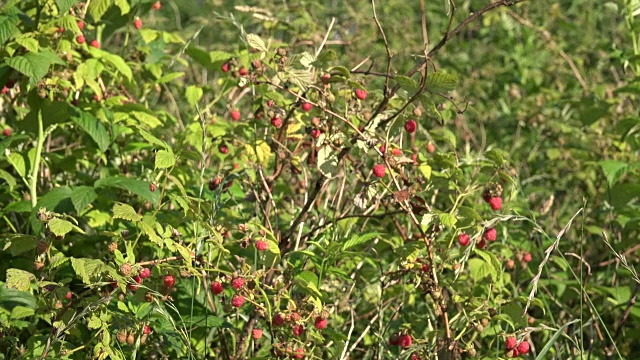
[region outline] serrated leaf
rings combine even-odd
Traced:
[[[82,279],[83,283],[87,284],[91,284],[91,277],[99,275],[103,270],[104,265],[103,262],[97,259],[83,258],[71,258],[71,263],[74,270],[77,275]]]
[[[345,251],[351,248],[361,244],[367,243],[382,235],[381,233],[365,233],[367,234],[357,235],[357,234],[353,236],[343,244],[342,249],[342,251]]]
[[[30,292],[17,290],[14,288],[12,288],[8,286],[0,286],[0,308],[7,309],[5,310],[10,311],[17,306],[21,306],[36,309],[36,300],[34,296]]]
[[[25,318],[31,316],[35,314],[35,310],[31,308],[21,306],[17,306],[12,309],[11,314],[10,316],[12,320]]]
[[[608,182],[610,187],[612,187],[627,171],[629,167],[627,163],[619,161],[613,160],[604,160],[599,162],[599,166],[600,165]]]
[[[414,91],[418,89],[417,82],[414,80],[406,76],[400,75],[395,75],[394,80],[399,84],[402,89],[409,91]]]
[[[157,83],[161,84],[170,82],[184,76],[186,74],[183,72],[172,72],[174,73],[170,73],[163,76],[157,80]]]
[[[160,150],[156,153],[155,158],[155,169],[165,169],[174,166],[175,162],[175,157],[172,151],[162,150]]]
[[[142,216],[136,213],[135,209],[131,206],[127,204],[121,203],[116,203],[113,208],[113,218],[118,218],[127,220],[135,222],[138,222],[142,220]]]
[[[457,222],[457,218],[453,215],[448,213],[442,213],[438,215],[440,221],[445,227],[449,228],[453,228]]]
[[[16,26],[19,21],[17,16],[9,15],[11,16],[0,16],[0,44],[5,44],[7,40],[13,37],[15,33],[19,31],[17,26]]]
[[[75,115],[71,118],[75,124],[76,124],[95,142],[98,147],[102,152],[106,151],[109,145],[111,140],[109,135],[106,129],[98,119],[97,119],[91,114],[87,112],[76,110]]]
[[[64,14],[65,13],[79,1],[80,0],[56,0],[56,4],[58,8],[60,14]]]
[[[117,55],[97,48],[89,47],[89,51],[93,57],[101,60],[109,65],[113,66],[115,69],[129,80],[131,80],[133,75],[130,67],[126,63],[123,58]]]
[[[12,289],[16,289],[20,291],[28,291],[30,287],[30,282],[37,278],[31,273],[23,270],[12,268],[6,270],[6,286]]]
[[[75,209],[78,214],[82,212],[87,206],[97,199],[97,195],[93,187],[85,186],[79,186],[73,190],[70,197]]]
[[[26,173],[26,163],[23,156],[19,153],[15,153],[13,152],[9,153],[9,150],[5,151],[7,152],[6,156],[8,161],[14,168],[18,174],[19,175],[23,178],[25,177]]]
[[[303,271],[296,275],[295,280],[297,285],[308,293],[315,296],[322,297],[322,295],[318,289],[317,286],[318,279],[317,275],[310,271]]]
[[[458,76],[454,74],[449,74],[441,72],[438,72],[429,74],[426,87],[428,91],[435,92],[445,92],[449,91],[454,90],[458,82]]]
[[[163,125],[163,124],[158,118],[153,115],[143,111],[132,111],[130,114],[134,116],[137,120],[148,127],[152,129],[157,127]]]
[[[153,227],[143,222],[142,224],[141,222],[143,232],[148,236],[150,240],[161,248],[165,245],[161,237],[159,236],[158,235]]]
[[[114,5],[118,7],[120,9],[121,15],[125,15],[129,13],[130,12],[130,8],[129,1],[127,0],[115,0],[115,1]]]
[[[11,174],[6,171],[2,169],[0,169],[0,179],[6,180],[5,181],[9,187],[10,192],[11,190],[12,192],[17,183],[15,179]]]
[[[337,171],[338,167],[338,159],[333,149],[328,145],[323,145],[318,152],[318,157],[317,166],[321,173],[326,177],[330,178],[334,177]]]
[[[22,235],[17,235],[8,235],[2,251],[7,251],[13,256],[17,256],[27,251],[29,251],[35,248],[38,242],[34,236]]]
[[[63,237],[68,233],[72,231],[74,228],[73,224],[69,221],[58,218],[52,218],[48,223],[49,230],[56,236]]]
[[[151,144],[154,144],[164,148],[169,148],[169,146],[163,141],[146,131],[142,129],[139,129],[140,135]]]
[[[98,189],[104,187],[109,187],[118,188],[129,191],[157,205],[160,196],[158,192],[151,192],[149,188],[149,183],[146,181],[128,178],[123,176],[115,176],[112,177],[101,179],[95,182],[94,188]]]
[[[247,41],[250,47],[259,50],[263,52],[267,52],[268,50],[265,43],[258,35],[254,34],[247,34]]]
[[[30,78],[34,83],[45,77],[51,64],[49,60],[40,53],[35,53],[29,52],[27,54],[6,59],[5,63],[12,68]]]
[[[203,91],[200,87],[193,85],[191,85],[187,87],[185,94],[187,101],[191,107],[191,108],[195,108],[198,102],[199,102],[203,95]]]
[[[87,325],[89,329],[97,329],[101,327],[102,326],[102,322],[99,317],[94,314],[93,314],[89,320],[88,324]]]
[[[37,53],[40,47],[38,41],[30,35],[25,34],[25,35],[19,37],[15,39],[16,43],[22,46],[26,49],[31,52],[35,52]]]
[[[89,5],[88,12],[95,21],[98,22],[107,11],[112,4],[112,0],[92,0]]]

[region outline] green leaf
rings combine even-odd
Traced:
[[[30,282],[36,278],[32,273],[23,270],[12,268],[6,270],[6,284],[8,288],[16,289],[20,291],[28,291],[30,287]]]
[[[418,87],[416,81],[408,77],[402,75],[398,75],[394,77],[394,80],[399,84],[402,89],[409,91],[413,91],[417,90]]]
[[[45,77],[51,64],[50,61],[39,53],[28,52],[27,54],[6,59],[5,63],[12,68],[30,78],[34,83]]]
[[[16,26],[19,21],[17,16],[11,16],[0,16],[0,44],[5,44],[7,40],[11,39],[15,33],[19,31],[18,27]]]
[[[58,8],[60,14],[64,14],[65,13],[79,1],[77,0],[56,0],[56,4]]]
[[[89,5],[88,12],[94,20],[94,21],[98,22],[107,11],[112,4],[112,0],[92,0]]]
[[[61,186],[63,187],[58,187],[51,190],[46,194],[38,199],[38,203],[35,209],[45,208],[50,211],[55,211],[60,212],[71,211],[73,204],[69,201],[64,201],[70,199],[72,193],[72,189],[66,186]]]
[[[334,177],[337,171],[338,167],[338,159],[334,151],[330,145],[324,145],[320,147],[318,153],[318,157],[317,166],[321,173],[326,177],[330,178]]]
[[[140,135],[151,144],[154,144],[164,148],[169,149],[170,147],[163,141],[146,131],[142,129],[139,129]]]
[[[546,358],[546,355],[553,346],[559,337],[564,334],[566,328],[574,323],[578,322],[582,319],[575,319],[566,323],[552,335],[545,345],[540,351],[535,359],[536,360],[542,360]]]
[[[189,104],[192,108],[195,108],[198,102],[199,102],[203,95],[203,91],[200,87],[193,85],[191,85],[187,87],[185,94],[187,100]]]
[[[4,246],[2,251],[7,251],[13,256],[17,256],[27,251],[29,251],[35,248],[38,242],[34,236],[25,235],[21,235],[11,234],[13,235],[8,235]]]
[[[56,236],[64,237],[68,233],[72,231],[74,227],[72,223],[66,220],[61,219],[57,218],[53,218],[48,222],[48,226],[51,232]]]
[[[9,185],[9,190],[12,191],[16,185],[17,184],[15,179],[11,174],[6,171],[2,169],[0,169],[0,179],[2,179],[6,181],[7,185]]]
[[[115,5],[120,8],[121,15],[125,15],[129,13],[130,12],[130,8],[129,1],[127,0],[115,0]]]
[[[168,83],[174,80],[184,76],[186,74],[183,72],[176,72],[168,74],[167,74],[163,76],[157,80],[157,83],[161,84],[166,83]]]
[[[610,188],[625,174],[629,167],[630,166],[626,163],[614,160],[604,160],[599,162],[599,166],[600,165],[608,181]]]
[[[120,73],[124,76],[130,81],[133,75],[130,67],[126,63],[123,58],[119,56],[103,50],[90,47],[89,50],[93,57],[101,60],[112,66]]]
[[[448,213],[442,213],[438,215],[440,221],[445,227],[449,228],[453,228],[457,222],[457,218],[453,215]]]
[[[254,34],[247,34],[247,41],[250,47],[259,50],[263,52],[267,52],[269,50],[268,49],[265,43],[258,35]]]
[[[361,235],[357,234],[353,236],[343,244],[342,249],[342,251],[345,251],[355,246],[369,242],[377,237],[381,236],[383,234],[375,232],[377,233],[366,233]]]
[[[71,118],[75,124],[77,124],[84,132],[88,134],[102,152],[106,151],[109,145],[111,140],[109,135],[106,129],[99,120],[95,118],[92,114],[83,111],[77,110],[74,116]]]
[[[87,186],[79,186],[74,189],[70,197],[76,211],[79,214],[90,204],[97,199],[97,195],[93,187]]]
[[[313,272],[307,271],[301,271],[295,278],[296,284],[304,290],[314,296],[322,297],[322,295],[319,291],[317,287],[318,278]]]
[[[6,309],[8,311],[12,311],[13,308],[17,306],[22,306],[34,309],[36,308],[36,299],[30,292],[17,290],[13,288],[2,286],[0,286],[0,308]]]
[[[16,153],[12,152],[7,155],[7,159],[9,163],[13,166],[17,173],[23,178],[25,178],[26,172],[26,163],[23,156],[19,153]]]
[[[435,92],[445,92],[454,90],[458,82],[458,76],[454,74],[448,74],[441,72],[437,72],[429,74],[426,87],[428,91]]]
[[[22,46],[26,49],[31,52],[37,53],[40,47],[38,42],[35,38],[31,37],[33,35],[31,34],[24,34],[24,35],[17,37],[15,40],[16,43]]]
[[[71,263],[73,268],[77,275],[81,277],[82,281],[86,284],[91,284],[91,277],[99,275],[103,270],[104,266],[103,262],[97,259],[83,258],[71,258]]]
[[[87,327],[90,329],[97,329],[101,327],[102,323],[102,322],[99,317],[95,314],[93,314],[89,320]]]
[[[142,216],[136,213],[133,207],[127,204],[120,203],[116,203],[113,208],[113,218],[119,218],[131,221],[138,222],[142,220]]]
[[[94,185],[94,188],[98,189],[104,187],[109,187],[118,188],[129,191],[155,204],[157,204],[159,200],[159,193],[150,191],[148,182],[141,180],[133,179],[122,176],[115,176],[97,180]]]
[[[35,310],[31,308],[21,306],[17,306],[12,309],[11,314],[10,316],[12,320],[25,318],[31,316],[35,314]]]
[[[164,169],[172,167],[175,163],[175,157],[172,151],[162,150],[160,150],[156,153],[155,158],[155,169]]]

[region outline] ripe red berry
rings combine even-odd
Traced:
[[[517,358],[519,355],[519,353],[517,349],[514,349],[509,352],[511,354],[510,357],[515,358]]]
[[[175,279],[174,276],[170,275],[165,275],[163,279],[163,283],[165,287],[169,288],[173,287],[175,283]]]
[[[80,21],[77,22],[77,25],[80,30],[83,30],[85,26],[84,22],[80,20]]]
[[[409,347],[412,345],[412,339],[410,335],[408,334],[404,334],[406,335],[401,335],[399,338],[399,342],[398,344],[399,346],[404,348]]]
[[[389,345],[394,346],[400,345],[399,344],[400,338],[398,334],[392,334],[389,339]]]
[[[243,296],[239,295],[234,295],[231,301],[232,306],[238,308],[242,306],[245,300]]]
[[[380,145],[379,149],[382,154],[384,154],[386,151],[386,146],[387,145],[384,144]]]
[[[519,354],[524,354],[528,353],[530,348],[530,343],[529,345],[528,341],[523,341],[517,346],[517,350]]]
[[[68,300],[70,300],[71,299],[73,295],[71,291],[68,291],[65,295],[65,299]]]
[[[329,74],[323,74],[321,77],[321,79],[322,83],[327,84],[328,84],[331,77],[331,75]]]
[[[239,69],[238,74],[241,76],[246,76],[248,74],[248,70],[244,67],[243,67]]]
[[[211,291],[214,295],[218,295],[223,292],[223,287],[221,283],[216,281],[212,282],[210,287]]]
[[[161,5],[160,1],[156,1],[156,2],[152,4],[152,9],[157,10],[161,9]]]
[[[502,198],[500,197],[491,197],[488,201],[488,202],[493,210],[497,211],[501,209],[502,205]]]
[[[517,339],[514,337],[508,337],[505,342],[505,347],[507,350],[511,350],[515,348],[517,344]]]
[[[151,328],[147,325],[144,325],[143,330],[143,334],[147,335],[148,334],[151,332]]]
[[[269,247],[268,243],[266,241],[262,240],[257,240],[255,244],[256,249],[259,251],[266,251]]]
[[[7,128],[3,130],[3,135],[7,137],[11,136],[11,129]]]
[[[223,179],[222,177],[218,176],[217,177],[211,180],[210,181],[208,187],[210,191],[214,191],[221,183]]]
[[[259,329],[253,329],[252,332],[252,337],[254,340],[258,340],[262,337],[263,333],[263,330]]]
[[[228,154],[229,150],[227,146],[223,144],[221,144],[218,149],[221,154]]]
[[[277,327],[283,325],[284,323],[284,319],[282,315],[283,314],[277,313],[279,314],[274,315],[272,319],[272,324]]]
[[[418,356],[416,353],[414,353],[412,354],[410,359],[413,360],[420,360],[419,354]]]
[[[398,156],[402,155],[402,150],[399,148],[396,148],[392,149],[392,155],[394,156]]]
[[[430,143],[427,145],[427,149],[428,153],[434,153],[436,149],[434,144],[432,143]]]
[[[232,110],[230,113],[230,115],[233,121],[237,121],[240,120],[241,115],[240,111],[236,110]]]
[[[309,112],[313,107],[313,105],[311,103],[305,102],[301,105],[302,110],[306,112]]]
[[[311,133],[312,138],[316,139],[320,136],[322,132],[318,129],[312,129],[310,135]]]
[[[321,317],[317,317],[315,320],[315,328],[319,330],[320,330],[324,329],[327,325],[327,320]]]
[[[476,247],[480,249],[485,249],[487,248],[487,244],[484,238],[482,238],[477,242]]]
[[[484,232],[483,236],[487,241],[492,242],[496,240],[497,238],[497,232],[495,228],[489,228]]]
[[[464,233],[460,233],[458,237],[459,244],[462,246],[468,246],[470,242],[470,238],[468,234]]]
[[[414,164],[416,164],[419,162],[417,161],[418,155],[415,153],[411,155],[411,158]]]
[[[523,260],[528,263],[532,261],[532,257],[531,253],[527,253],[523,256]]]
[[[150,183],[149,185],[149,189],[151,192],[155,192],[155,191],[157,188],[156,184],[154,183]]]
[[[136,284],[128,284],[128,288],[132,291],[136,291],[139,287],[138,283],[139,284],[141,284],[142,280],[143,279],[139,276],[135,276],[131,278],[135,281]]]
[[[357,98],[361,100],[365,100],[367,96],[367,91],[362,89],[355,89],[355,94]]]
[[[99,49],[100,48],[100,44],[98,40],[96,39],[95,39],[91,41],[89,45],[92,47]]]
[[[301,320],[301,316],[298,312],[294,312],[290,314],[289,320],[294,323],[299,321]]]
[[[385,165],[381,164],[375,164],[372,170],[375,177],[381,178],[385,176],[386,170]]]
[[[417,128],[417,124],[415,120],[411,119],[404,124],[404,126],[405,130],[410,133],[414,133],[415,132]]]
[[[274,103],[274,101],[272,100],[268,100],[267,102],[267,106],[269,107],[273,107]]]
[[[300,348],[297,348],[295,352],[296,352],[294,358],[299,359],[303,359],[305,354],[304,353],[304,349]]]
[[[77,43],[81,44],[85,43],[85,37],[82,35],[78,35],[76,38]]]
[[[141,268],[139,272],[139,276],[143,279],[149,278],[151,274],[151,272],[149,268]]]
[[[421,270],[424,272],[428,272],[429,271],[429,267],[428,264],[424,264],[421,266]]]
[[[141,29],[143,24],[141,19],[138,18],[134,20],[133,25],[137,30]]]
[[[242,288],[244,286],[245,282],[243,278],[236,278],[232,280],[231,284],[233,288],[237,290]]]
[[[230,71],[230,64],[227,62],[226,62],[222,64],[221,69],[222,71],[226,73]]]
[[[271,123],[274,127],[279,128],[282,126],[283,122],[282,118],[276,116],[271,119]]]
[[[57,30],[58,33],[62,33],[66,30],[62,27],[59,27]]]
[[[293,334],[298,337],[302,335],[304,331],[304,327],[301,325],[295,325],[293,329]]]
[[[5,85],[0,92],[2,95],[6,94],[9,90],[9,88]]]

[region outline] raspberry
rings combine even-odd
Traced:
[[[301,317],[299,313],[298,312],[294,312],[289,315],[289,321],[294,322],[294,323],[300,321],[301,319]]]
[[[302,103],[301,107],[303,111],[308,112],[313,108],[313,105],[311,103],[305,102],[303,103]]]
[[[63,27],[59,27],[57,30],[58,33],[64,33],[65,29]]]
[[[139,286],[140,283],[141,285],[142,279],[140,276],[135,276],[131,278],[135,281],[136,284],[129,284],[128,286],[129,290],[134,291],[138,290]]]
[[[526,341],[522,341],[517,347],[517,350],[519,354],[524,354],[528,353],[530,348],[530,344]]]
[[[262,337],[263,333],[263,330],[259,329],[253,329],[252,332],[252,337],[254,340],[258,340]]]
[[[99,49],[100,48],[100,44],[98,40],[96,39],[95,39],[91,41],[89,45],[92,47]]]
[[[396,334],[392,334],[389,339],[389,345],[395,346],[399,345],[400,337]]]
[[[284,319],[282,315],[283,314],[277,313],[279,314],[274,315],[272,319],[272,324],[277,327],[283,325],[284,323]]]
[[[137,30],[141,29],[143,24],[141,18],[140,20],[139,18],[134,20],[133,25]]]
[[[150,269],[146,268],[141,268],[139,272],[139,276],[143,279],[149,278],[151,276],[151,272]]]
[[[223,178],[219,176],[211,180],[210,181],[208,186],[210,191],[214,191],[221,183],[223,179]]]
[[[68,291],[65,295],[65,299],[68,300],[70,300],[71,299],[73,295],[71,291]]]
[[[322,132],[318,129],[312,129],[310,135],[311,133],[312,138],[316,139],[320,136]]]
[[[262,240],[257,240],[255,244],[256,249],[259,251],[264,251],[268,249],[269,247],[268,243],[266,241]]]
[[[355,96],[359,99],[361,100],[365,100],[367,96],[367,91],[362,89],[355,89]]]
[[[239,69],[238,74],[241,76],[246,76],[248,73],[247,69],[244,67],[243,67]]]
[[[321,80],[324,84],[328,84],[331,77],[331,75],[329,74],[324,74],[321,76]]]
[[[78,35],[76,38],[77,43],[81,44],[85,43],[85,37],[82,35]]]
[[[175,283],[175,279],[174,276],[170,275],[166,275],[163,279],[163,283],[165,287],[169,288],[173,287]]]
[[[124,263],[124,264],[120,266],[120,273],[125,277],[130,275],[132,270],[132,266],[130,264],[126,263]]]
[[[231,284],[233,288],[237,290],[242,288],[244,286],[245,282],[243,278],[236,278],[234,279],[233,279]]]
[[[227,146],[223,144],[221,144],[218,149],[221,154],[228,154],[229,152],[229,150]]]
[[[135,335],[131,333],[127,336],[126,341],[128,345],[134,345],[135,343]]]
[[[477,242],[476,247],[480,249],[485,249],[487,248],[487,244],[484,238],[482,238]]]
[[[125,343],[126,341],[127,335],[125,330],[122,329],[118,331],[116,335],[116,338],[119,343]]]
[[[77,25],[80,30],[83,30],[85,26],[84,22],[83,21],[79,21],[78,20]]]
[[[392,149],[392,155],[394,156],[398,156],[402,155],[402,150],[399,148],[396,148]]]
[[[412,339],[410,335],[408,334],[404,334],[406,335],[401,335],[399,338],[399,346],[404,348],[409,347],[412,345]]]
[[[409,133],[413,133],[416,131],[417,125],[416,121],[412,119],[409,119],[404,125],[404,129]]]
[[[419,355],[418,355],[414,353],[412,354],[410,359],[413,360],[420,360],[420,359]]]
[[[157,185],[154,183],[150,183],[149,185],[149,189],[151,192],[155,192],[156,188],[157,190]]]
[[[295,325],[293,329],[293,334],[298,337],[302,335],[304,331],[304,327],[301,325]]]
[[[511,350],[515,348],[517,344],[517,339],[514,337],[508,337],[506,340],[505,345],[505,347],[507,350]]]
[[[157,10],[159,10],[161,8],[161,4],[160,1],[156,1],[153,5],[152,3],[152,9]]]
[[[493,210],[497,211],[501,209],[502,205],[502,198],[498,197],[492,197],[490,198],[489,198],[488,202]]]
[[[316,329],[320,330],[324,329],[327,325],[327,320],[322,318],[323,317],[317,317],[315,320],[315,324],[314,324]]]
[[[385,176],[386,172],[386,170],[385,165],[381,164],[375,164],[372,170],[375,177],[381,178]]]
[[[304,350],[301,348],[297,348],[295,352],[296,353],[294,357],[294,358],[299,359],[303,359],[304,357]]]
[[[214,282],[212,282],[210,287],[211,291],[214,295],[218,295],[223,292],[223,287],[221,283],[216,281]]]
[[[459,244],[462,246],[468,246],[470,242],[470,238],[468,234],[464,233],[460,233],[458,237]]]
[[[276,116],[271,119],[271,123],[274,127],[279,128],[282,126],[283,122],[282,118]]]
[[[524,261],[528,263],[532,261],[532,257],[531,253],[526,253],[523,258]]]
[[[274,103],[274,101],[272,100],[268,100],[267,102],[267,106],[269,107],[273,107]]]
[[[241,116],[241,115],[240,111],[236,110],[232,110],[230,113],[230,115],[233,121],[239,121]]]
[[[427,152],[430,153],[434,153],[436,149],[435,145],[433,143],[429,143],[427,146]]]
[[[234,295],[231,301],[232,306],[238,308],[242,306],[245,300],[243,296],[239,295]]]
[[[382,154],[384,154],[386,151],[386,144],[385,146],[384,144],[380,146],[379,149]]]
[[[143,330],[143,334],[147,335],[148,334],[151,332],[151,328],[147,325],[144,325]]]
[[[483,236],[487,241],[492,242],[496,240],[497,238],[497,232],[495,228],[489,228],[484,232]]]
[[[226,73],[230,71],[230,64],[227,62],[226,62],[222,64],[221,69],[222,71]]]
[[[421,266],[421,270],[424,272],[428,272],[429,271],[429,267],[428,264],[424,264]]]

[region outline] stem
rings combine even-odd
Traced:
[[[44,135],[42,113],[39,109],[38,116],[38,137],[36,149],[36,153],[33,166],[32,167],[32,171],[29,188],[30,188],[30,192],[32,207],[36,208],[37,202],[37,187],[38,173],[40,165],[41,159],[42,150],[44,145]]]

